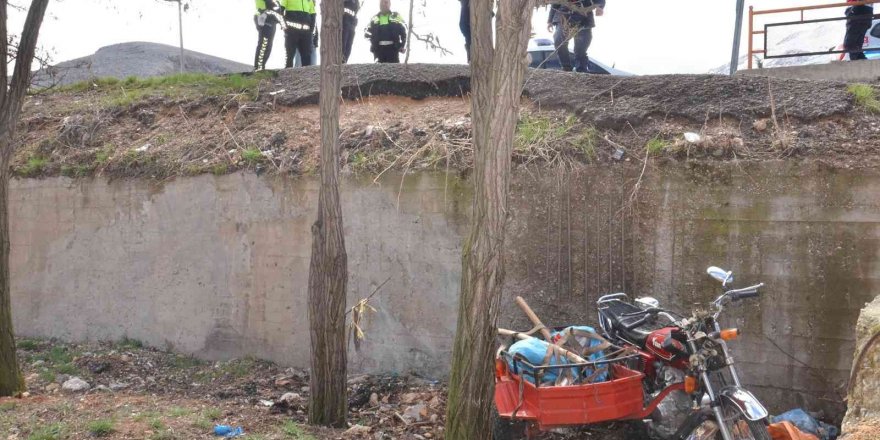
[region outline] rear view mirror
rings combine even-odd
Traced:
[[[732,271],[725,271],[725,270],[715,266],[712,266],[707,269],[708,276],[709,275],[723,284],[721,285],[724,286],[733,281],[733,275]]]

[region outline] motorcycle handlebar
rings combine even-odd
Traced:
[[[732,301],[736,301],[759,296],[758,289],[765,285],[762,283],[755,285],[740,289],[732,290],[725,293],[730,297]]]

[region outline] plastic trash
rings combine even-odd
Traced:
[[[777,416],[771,417],[771,423],[790,422],[803,432],[814,435],[823,440],[833,440],[837,438],[840,433],[837,427],[818,421],[802,409],[794,409]]]
[[[216,425],[214,428],[214,434],[217,436],[221,436],[229,438],[240,436],[245,434],[242,427],[233,427],[225,425]]]
[[[702,139],[700,135],[696,133],[690,132],[685,132],[684,135],[685,140],[690,143],[695,143],[693,144],[699,143]]]

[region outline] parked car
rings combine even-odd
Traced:
[[[528,49],[529,67],[536,68],[560,70],[562,68],[556,52],[553,40],[549,38],[534,38],[529,41]],[[589,60],[589,69],[591,74],[608,74],[622,76],[632,76],[633,74],[614,68],[598,61],[591,57]]]

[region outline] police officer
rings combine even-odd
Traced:
[[[376,60],[380,63],[400,63],[399,54],[405,52],[405,48],[407,32],[404,20],[399,14],[390,10],[390,0],[380,0],[380,13],[373,17],[365,35],[371,42],[371,50]]]
[[[269,13],[273,11],[277,13],[283,15],[283,11],[278,5],[275,0],[256,0],[256,11],[254,19],[258,34],[258,40],[255,57],[254,65],[254,69],[258,71],[264,69],[271,52],[276,29],[277,22],[276,15]]]
[[[606,0],[569,0],[570,6],[555,4],[551,6],[548,22],[548,30],[553,32],[555,27],[554,41],[563,70],[571,71],[574,66],[576,71],[585,73],[589,72],[587,52],[592,39],[592,28],[595,27],[594,11],[584,12],[585,9],[594,8],[595,15],[603,16]],[[575,42],[574,47],[575,63],[573,67],[568,46],[568,42],[573,38]]]
[[[851,61],[856,60],[863,60],[867,58],[862,50],[866,33],[871,27],[873,15],[873,5],[855,5],[847,8],[845,14],[847,18],[846,23],[846,32],[844,42],[844,50],[849,51],[849,58]],[[848,0],[848,2],[855,2],[859,0]]]
[[[465,40],[465,46],[468,62],[470,62],[471,56],[470,50],[471,40],[470,10],[469,4],[470,0],[460,0],[461,4],[460,20],[459,24],[461,32]]]
[[[278,0],[285,11],[284,15],[287,26],[285,34],[286,61],[285,68],[293,67],[295,53],[299,52],[302,66],[308,66],[312,64],[312,57],[313,47],[317,46],[316,12],[314,0]]]
[[[343,38],[342,36],[343,52],[343,62],[347,63],[351,53],[356,30],[357,22],[358,24],[357,16],[360,6],[360,2],[357,0],[344,0],[343,6],[344,10],[342,26]]]

